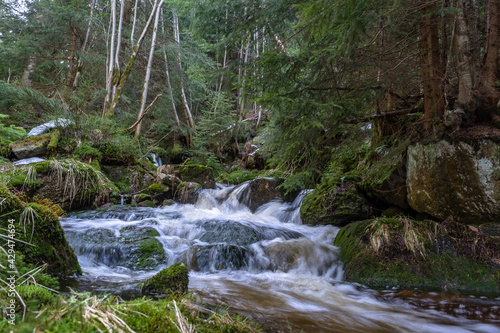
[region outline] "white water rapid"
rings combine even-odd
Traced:
[[[176,262],[184,262],[190,270],[189,289],[207,304],[228,306],[235,311],[252,316],[268,332],[383,332],[485,332],[500,333],[500,298],[465,296],[445,296],[441,294],[415,291],[403,295],[398,291],[378,292],[342,281],[342,265],[338,258],[339,249],[332,245],[338,229],[331,226],[310,227],[300,223],[299,209],[303,194],[294,203],[270,202],[253,213],[245,206],[248,194],[247,184],[216,190],[203,190],[196,204],[176,205],[154,208],[136,208],[117,206],[102,210],[76,213],[61,221],[68,240],[75,250],[84,273],[78,280],[78,289],[132,295],[137,292],[137,284]],[[161,249],[144,260],[139,254],[146,248],[153,249],[155,245]]]

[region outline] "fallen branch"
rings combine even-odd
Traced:
[[[421,110],[412,108],[410,109],[405,109],[388,112],[383,112],[369,116],[367,116],[359,118],[349,118],[344,120],[343,123],[353,124],[365,122],[380,118],[396,116],[404,115],[409,114],[414,112],[418,112]]]
[[[157,100],[163,94],[158,94],[154,99],[148,106],[145,110],[141,117],[131,126],[125,130],[130,130],[136,127],[142,120],[147,113]]]

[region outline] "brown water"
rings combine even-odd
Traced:
[[[68,240],[74,248],[84,272],[83,277],[79,279],[79,290],[109,291],[130,296],[137,292],[137,284],[175,262],[185,262],[190,270],[190,290],[199,297],[200,303],[230,307],[234,311],[249,315],[269,332],[483,332],[500,333],[500,298],[417,291],[375,291],[342,281],[342,265],[338,258],[338,249],[332,245],[338,229],[330,226],[314,227],[302,225],[299,216],[300,198],[294,203],[270,202],[253,214],[245,205],[247,198],[242,197],[246,184],[236,188],[204,191],[196,205],[176,205],[154,209],[117,207],[106,210],[79,213],[62,221]],[[165,261],[148,271],[134,270],[127,257],[131,252],[125,251],[124,230],[138,230],[137,238],[144,228],[155,229],[167,255]]]

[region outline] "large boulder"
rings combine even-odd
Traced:
[[[343,226],[353,221],[365,219],[371,215],[371,207],[366,204],[365,200],[358,191],[356,184],[359,179],[356,175],[345,174],[343,177],[335,177],[321,184],[314,190],[305,196],[300,211],[302,221],[306,224],[328,224],[338,226]]]
[[[456,142],[442,141],[426,144],[418,143],[408,147],[407,179],[408,203],[416,212],[426,213],[442,221],[451,215],[457,221],[478,224],[496,221],[500,218],[500,145],[488,139],[483,139],[470,143],[462,141]]]
[[[483,235],[462,224],[454,222],[451,218],[441,223],[428,220],[416,221],[403,217],[396,218],[383,218],[354,222],[342,228],[337,235],[333,245],[340,247],[340,258],[344,263],[344,276],[347,281],[360,283],[375,288],[395,287],[404,289],[427,288],[487,293],[500,293],[500,285],[498,279],[500,275],[500,239]]]
[[[405,209],[409,208],[407,199],[406,180],[406,150],[410,141],[405,141],[400,144],[374,156],[374,160],[366,170],[360,183],[360,187],[364,193],[376,201],[380,200],[390,205]]]
[[[212,168],[201,165],[174,165],[175,170],[175,174],[184,182],[192,182],[200,184],[204,189],[214,189],[216,186]]]
[[[69,159],[64,160],[51,160],[27,165],[15,166],[0,174],[0,179],[5,179],[9,186],[15,187],[21,189],[31,196],[35,195],[43,199],[48,199],[55,203],[59,204],[65,210],[84,208],[103,205],[111,200],[118,200],[118,188],[103,174],[92,165]]]

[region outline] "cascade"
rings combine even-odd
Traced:
[[[78,290],[109,291],[126,296],[137,294],[137,284],[176,262],[184,262],[190,270],[190,290],[199,296],[203,303],[222,305],[244,313],[263,323],[267,331],[283,331],[290,326],[295,331],[316,332],[457,332],[500,332],[492,322],[500,324],[499,310],[487,310],[480,298],[457,304],[442,302],[449,305],[451,314],[432,309],[419,309],[415,307],[416,300],[404,301],[390,293],[379,293],[354,284],[343,282],[342,264],[338,257],[339,249],[332,245],[339,228],[331,226],[304,226],[300,219],[300,205],[307,192],[303,190],[293,202],[270,201],[253,212],[247,206],[252,194],[248,182],[237,186],[201,191],[196,204],[174,205],[155,208],[115,206],[104,209],[74,213],[61,221],[68,240],[77,255],[84,274],[79,280]],[[470,313],[470,319],[479,311],[484,316],[491,316],[490,324],[468,319],[464,313]],[[142,242],[148,242],[149,252],[143,253]]]

